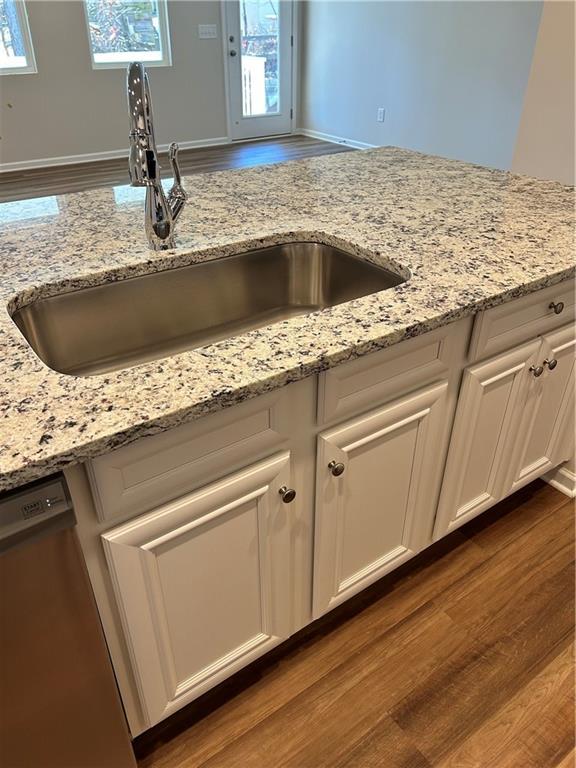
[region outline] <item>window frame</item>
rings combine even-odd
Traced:
[[[0,67],[0,76],[28,74],[34,74],[38,73],[32,39],[25,0],[16,0],[15,6],[25,51],[25,55],[27,63],[26,66],[4,67]]]
[[[156,61],[142,60],[146,68],[151,67],[167,67],[172,66],[171,44],[169,23],[168,6],[167,0],[156,0],[158,7],[159,31],[162,58]],[[133,56],[129,59],[105,62],[97,62],[94,57],[94,53],[90,31],[90,22],[88,14],[87,0],[82,0],[82,4],[84,8],[85,21],[91,64],[93,70],[111,69],[126,69],[131,62],[140,60],[137,51],[133,52]]]

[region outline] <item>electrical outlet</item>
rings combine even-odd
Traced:
[[[198,24],[198,37],[201,39],[213,39],[217,38],[217,26],[214,24]]]
[[[385,116],[385,110],[383,107],[379,107],[377,111],[377,122],[384,122]]]

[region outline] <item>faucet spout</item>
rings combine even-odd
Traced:
[[[186,202],[186,194],[182,186],[177,158],[178,146],[175,142],[170,145],[169,157],[174,177],[174,183],[166,198],[162,185],[155,137],[151,97],[148,76],[142,63],[134,62],[128,67],[127,78],[127,90],[130,125],[129,140],[130,144],[129,165],[130,185],[146,187],[145,216],[145,229],[150,247],[154,250],[164,250],[174,247],[174,225]]]

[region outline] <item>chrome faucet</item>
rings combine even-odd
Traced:
[[[161,182],[154,131],[151,97],[148,77],[142,62],[130,63],[127,74],[127,90],[130,119],[130,144],[129,169],[131,186],[146,187],[145,214],[145,229],[150,247],[155,250],[163,250],[175,247],[174,234],[174,225],[186,202],[186,193],[182,187],[177,157],[178,153],[178,143],[171,143],[169,149],[169,158],[174,179],[174,184],[166,197]]]

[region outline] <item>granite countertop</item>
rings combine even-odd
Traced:
[[[190,201],[177,224],[177,249],[161,253],[148,251],[143,224],[143,190],[124,186],[0,206],[0,491],[12,488],[120,446],[302,378],[352,358],[388,346],[477,311],[574,276],[574,188],[394,148],[382,148],[253,168],[197,175],[185,179]],[[122,371],[82,378],[59,374],[46,367],[30,349],[11,320],[10,312],[37,297],[242,251],[247,247],[301,239],[316,239],[337,245],[348,244],[360,255],[412,276],[403,285],[306,316],[293,318],[228,340]]]

